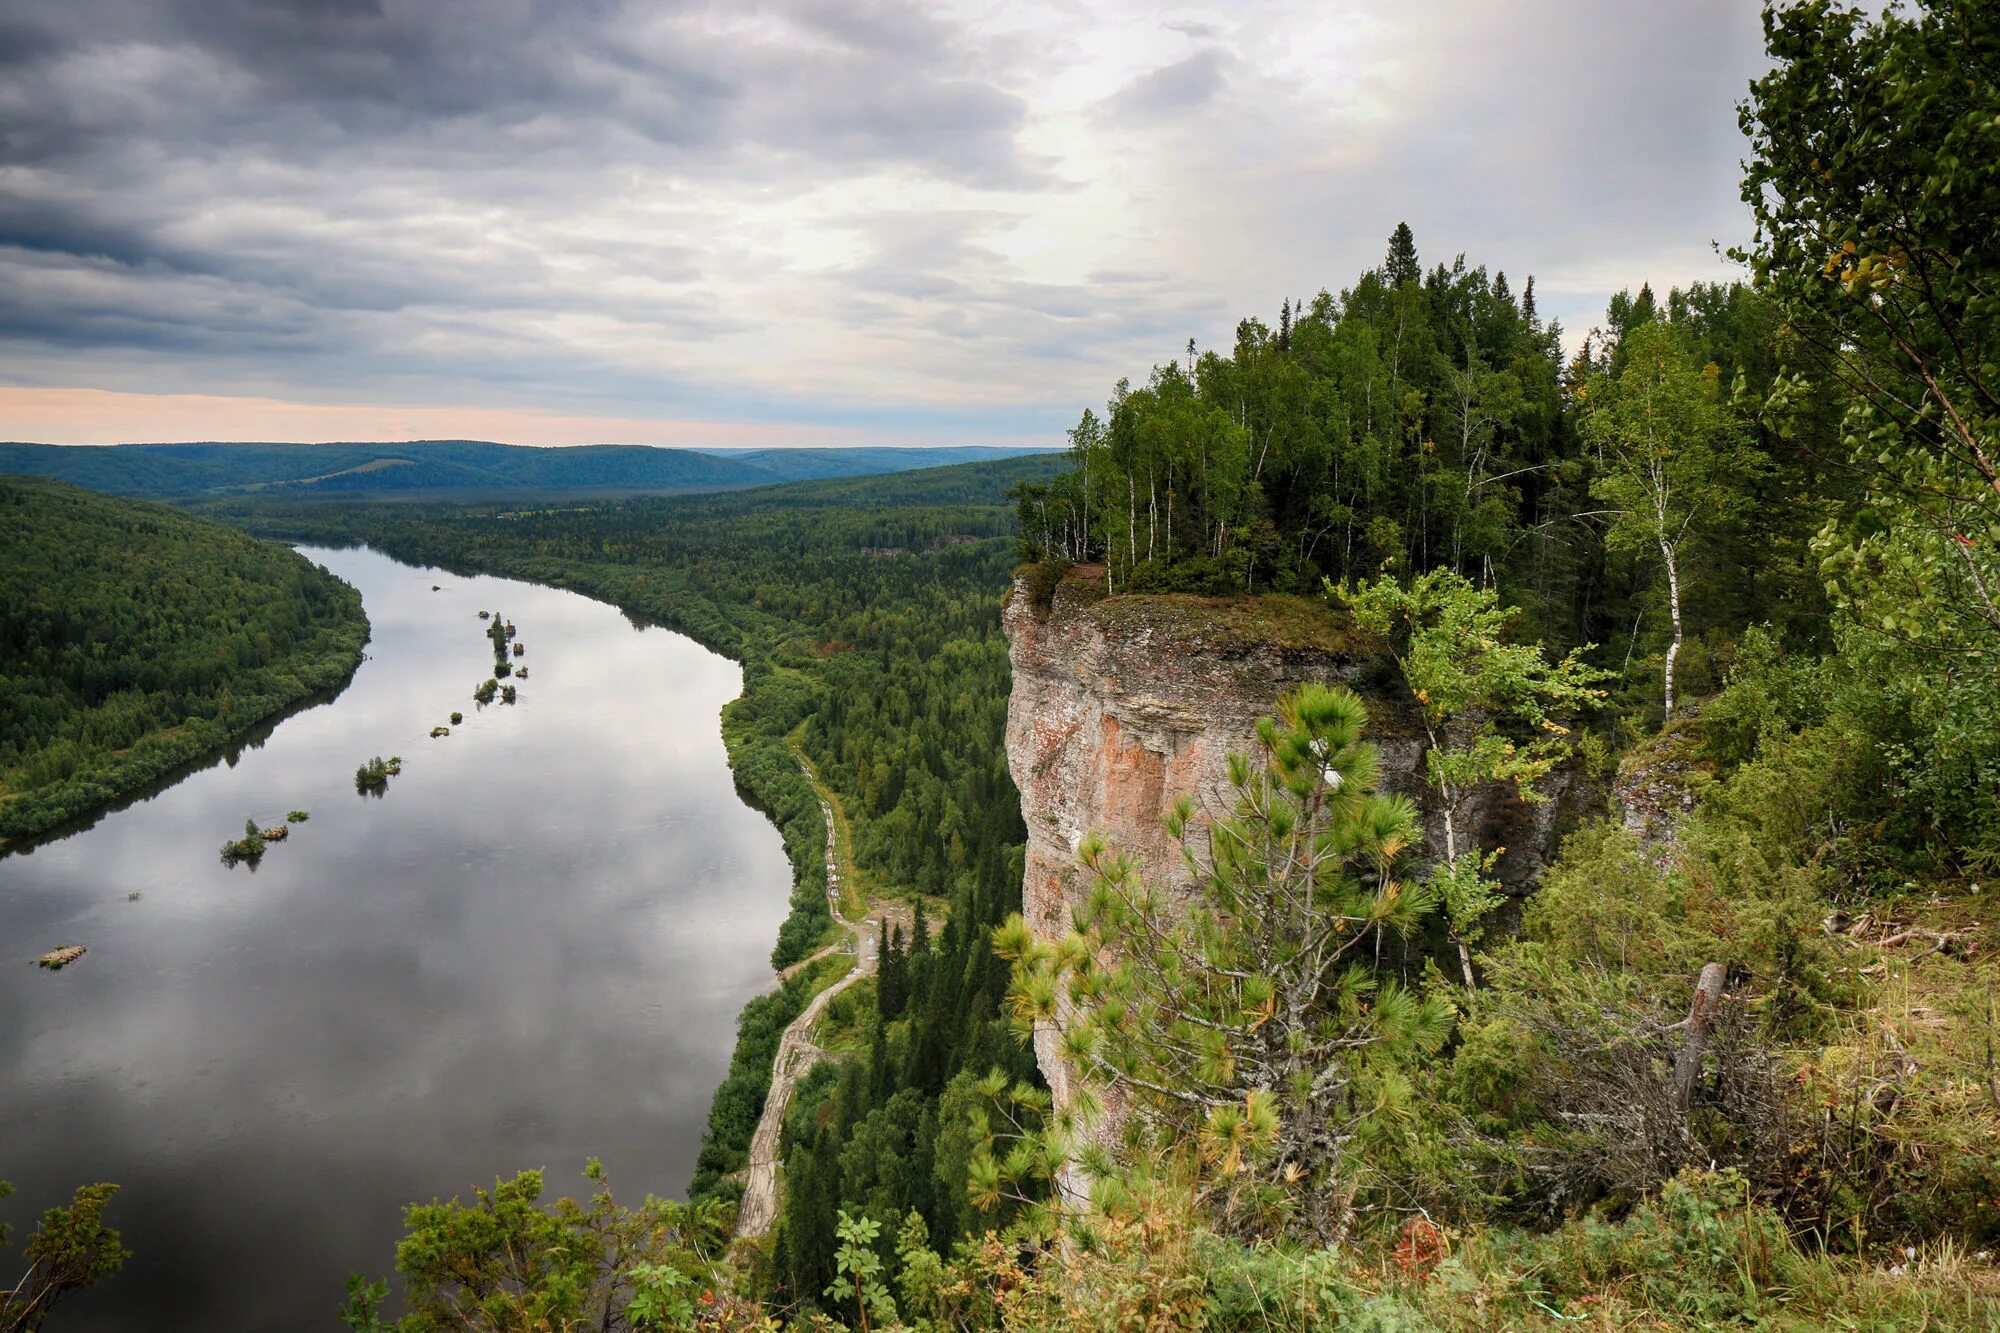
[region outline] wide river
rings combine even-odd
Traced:
[[[768,961],[791,881],[777,832],[735,793],[719,732],[718,709],[740,691],[739,668],[688,639],[565,591],[402,565],[371,551],[302,550],[361,590],[373,630],[368,659],[338,698],[286,717],[263,740],[81,830],[0,862],[0,1174],[20,1188],[0,1214],[20,1226],[83,1181],[121,1184],[109,1215],[134,1257],[105,1287],[70,1298],[51,1323],[62,1330],[297,1330],[334,1327],[348,1273],[388,1274],[405,1203],[459,1195],[525,1168],[545,1168],[551,1195],[581,1191],[585,1157],[601,1157],[620,1198],[683,1194],[742,1004],[772,979]],[[479,609],[503,611],[527,649],[518,703],[476,708],[469,696],[493,664]],[[311,814],[252,868],[223,866],[217,849],[251,818],[271,826],[297,808]],[[353,770],[373,755],[401,755],[404,767],[381,798],[356,794]],[[29,965],[43,951],[76,942],[89,954],[60,973]],[[456,709],[466,716],[447,738],[427,738]]]

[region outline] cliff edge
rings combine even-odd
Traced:
[[[1426,800],[1422,735],[1391,664],[1320,601],[1286,597],[1211,599],[1186,596],[1104,596],[1100,581],[1079,570],[1059,581],[1044,602],[1025,579],[1017,579],[1002,615],[1013,670],[1005,745],[1027,828],[1022,908],[1029,927],[1042,939],[1062,937],[1089,884],[1077,861],[1077,845],[1093,830],[1135,859],[1152,881],[1180,888],[1190,880],[1179,847],[1161,826],[1161,815],[1183,794],[1195,799],[1197,825],[1233,810],[1226,756],[1253,751],[1256,724],[1288,689],[1307,681],[1347,684],[1370,703],[1369,738],[1381,749],[1385,789],[1408,796],[1427,812],[1427,853],[1441,855],[1442,836]],[[1482,846],[1510,848],[1499,864],[1501,880],[1517,893],[1531,887],[1564,826],[1589,795],[1556,774],[1549,803],[1533,806],[1498,788],[1479,794],[1468,822]],[[1074,1076],[1060,1057],[1057,1032],[1049,1028],[1035,1034],[1036,1057],[1060,1109],[1075,1103]],[[1114,1103],[1090,1133],[1108,1146],[1122,1117]],[[1083,1182],[1072,1174],[1060,1183],[1076,1202]]]

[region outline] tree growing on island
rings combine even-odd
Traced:
[[[390,778],[400,773],[401,761],[399,756],[393,756],[386,760],[378,755],[357,768],[355,776],[355,788],[359,794],[380,796],[385,792]]]
[[[1149,1153],[1162,1158],[1194,1155],[1202,1166],[1202,1190],[1224,1227],[1248,1234],[1333,1238],[1341,1235],[1368,1180],[1361,1145],[1371,1128],[1399,1115],[1412,1094],[1405,1068],[1415,1056],[1437,1050],[1451,1031],[1451,1009],[1439,996],[1411,990],[1375,963],[1370,944],[1378,930],[1410,935],[1433,914],[1439,899],[1430,881],[1404,879],[1399,865],[1418,834],[1418,814],[1408,799],[1380,793],[1380,754],[1362,738],[1367,709],[1351,690],[1306,684],[1258,726],[1256,756],[1230,756],[1236,813],[1211,825],[1203,848],[1190,824],[1193,803],[1183,798],[1165,821],[1187,855],[1195,880],[1186,894],[1144,881],[1132,859],[1087,836],[1078,854],[1095,879],[1070,934],[1058,941],[1038,941],[1018,913],[995,933],[995,951],[1012,960],[1011,1013],[1024,1032],[1056,1025],[1060,1049],[1086,1084],[1079,1114],[1089,1119],[1112,1089],[1127,1101]],[[996,1200],[1076,1152],[1104,1206],[1116,1203],[1122,1177],[1101,1149],[1073,1145],[1059,1124],[1001,1151],[990,1141],[970,1167],[974,1194]]]
[[[1359,626],[1383,638],[1417,707],[1426,738],[1425,779],[1437,796],[1445,837],[1445,859],[1432,870],[1431,881],[1440,898],[1468,991],[1476,985],[1470,950],[1501,894],[1492,873],[1501,851],[1475,847],[1463,824],[1467,801],[1482,784],[1509,783],[1528,802],[1545,800],[1536,784],[1569,755],[1571,729],[1558,720],[1593,705],[1606,694],[1597,684],[1611,675],[1582,661],[1587,645],[1551,662],[1539,643],[1508,643],[1507,636],[1518,609],[1501,605],[1499,595],[1447,569],[1438,568],[1404,586],[1388,575],[1360,585],[1328,585],[1328,593],[1349,608]]]
[[[266,842],[260,829],[254,818],[246,817],[243,838],[224,843],[221,852],[221,858],[225,865],[248,864],[254,868],[266,849]]]

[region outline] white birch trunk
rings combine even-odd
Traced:
[[[1664,718],[1671,719],[1675,701],[1675,666],[1684,639],[1676,556],[1674,545],[1662,538],[1660,545],[1668,576],[1672,639],[1665,656],[1664,681]]]

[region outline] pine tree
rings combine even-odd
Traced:
[[[1392,288],[1414,284],[1421,279],[1421,269],[1411,229],[1406,222],[1399,222],[1391,235],[1382,271],[1384,280]]]
[[[901,926],[897,925],[890,934],[886,917],[883,923],[884,939],[880,947],[878,970],[878,1009],[883,1021],[892,1021],[902,1014],[908,999],[908,971]]]
[[[1190,827],[1192,801],[1182,800],[1166,821],[1200,872],[1188,895],[1145,882],[1132,859],[1086,837],[1079,856],[1095,878],[1071,936],[1057,943],[1036,940],[1018,913],[995,936],[995,951],[1016,961],[1010,1002],[1017,1024],[1032,1029],[1056,1024],[1059,995],[1068,999],[1069,1016],[1057,1033],[1063,1051],[1088,1084],[1126,1097],[1154,1157],[1192,1151],[1203,1165],[1210,1200],[1247,1230],[1336,1236],[1363,1181],[1359,1142],[1404,1105],[1410,1089],[1397,1067],[1444,1042],[1452,1015],[1440,997],[1412,992],[1374,965],[1374,939],[1417,931],[1438,903],[1428,883],[1403,880],[1398,863],[1420,832],[1411,802],[1378,792],[1380,754],[1361,739],[1367,710],[1351,690],[1307,684],[1281,701],[1277,718],[1259,724],[1257,758],[1230,757],[1237,813],[1211,826],[1204,849]],[[1071,1144],[977,1159],[973,1185],[988,1198]],[[1082,1158],[1102,1190],[1119,1189],[1108,1159],[1092,1150]]]

